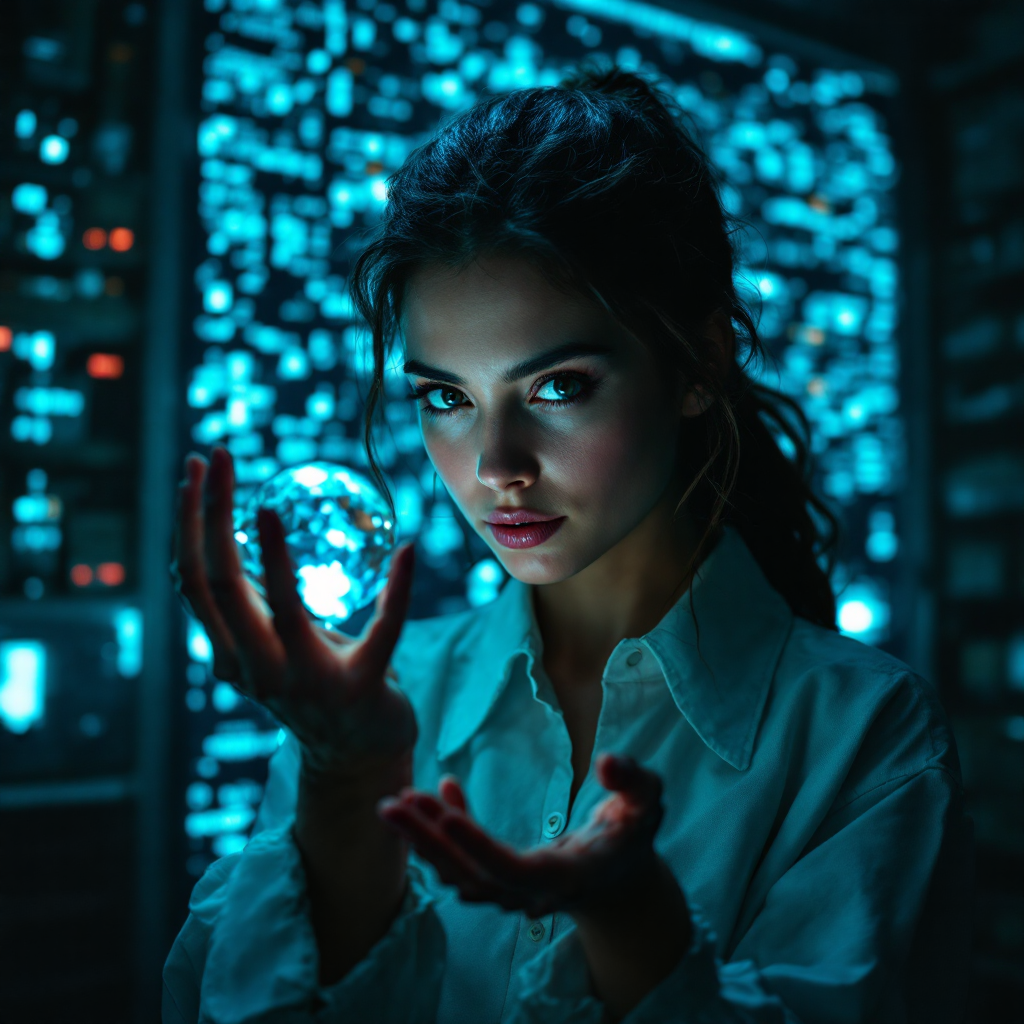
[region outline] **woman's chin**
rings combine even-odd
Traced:
[[[573,576],[587,566],[590,560],[584,560],[566,550],[564,546],[556,546],[552,543],[550,548],[545,550],[549,545],[539,545],[535,548],[519,549],[508,549],[493,544],[491,549],[507,573],[524,584],[537,585],[547,585],[561,582]]]

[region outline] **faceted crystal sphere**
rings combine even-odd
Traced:
[[[257,511],[262,505],[276,512],[282,521],[301,599],[310,612],[329,626],[337,625],[374,599],[386,583],[391,555],[396,543],[396,530],[387,503],[369,480],[345,466],[317,462],[288,468],[262,484],[245,505],[235,511],[235,539],[239,543],[243,569],[262,594],[263,572],[257,525]]]

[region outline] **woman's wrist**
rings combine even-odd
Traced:
[[[587,960],[595,993],[604,1003],[612,1019],[617,1020],[629,1012],[659,983],[672,972],[692,945],[694,927],[685,897],[670,868],[660,857],[654,856],[649,868],[601,902],[572,913],[580,942]]]
[[[407,844],[377,818],[376,803],[411,783],[412,766],[411,753],[396,760],[378,765],[360,775],[333,775],[302,770],[294,834],[305,868],[312,921],[320,953],[320,981],[326,985],[341,978],[383,937],[401,906],[406,888]]]

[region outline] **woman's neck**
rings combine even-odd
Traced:
[[[591,662],[602,666],[617,643],[626,636],[639,636],[651,630],[685,592],[695,567],[690,564],[701,536],[685,515],[673,518],[677,498],[670,492],[625,538],[586,568],[565,581],[533,587],[534,608],[543,641],[546,663],[568,661],[589,667]]]

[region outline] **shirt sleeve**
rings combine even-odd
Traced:
[[[189,906],[190,914],[171,950],[164,968],[163,1024],[280,1024],[297,1021],[331,1024],[336,1021],[373,1020],[385,1024],[416,1024],[435,1021],[446,954],[445,934],[434,909],[434,899],[416,857],[410,857],[406,898],[388,932],[353,970],[332,987],[318,984],[319,958],[308,909],[305,873],[292,833],[296,800],[299,757],[297,742],[290,733],[271,760],[267,786],[252,838],[242,852],[222,858],[213,864],[195,886]]]
[[[964,816],[958,780],[942,767],[929,767],[910,777],[894,780],[862,795],[826,818],[806,852],[780,877],[727,963],[716,956],[716,937],[697,909],[694,914],[695,943],[673,971],[621,1021],[625,1024],[857,1024],[881,1021],[892,1024],[921,1019],[941,1024],[960,1020],[964,1011],[966,966],[970,956],[971,822]],[[586,963],[575,929],[571,929],[520,971],[522,999],[514,1024],[601,1024],[603,1007],[591,992]]]
[[[196,886],[190,905],[190,916],[172,948],[164,972],[164,1024],[281,1024],[300,1020],[319,1024],[368,1019],[387,1024],[424,1024],[435,1021],[445,958],[445,935],[433,907],[433,897],[417,864],[410,860],[406,899],[387,933],[355,968],[332,987],[318,984],[318,953],[308,911],[303,865],[289,829],[267,829],[258,834],[241,853],[218,860]]]

